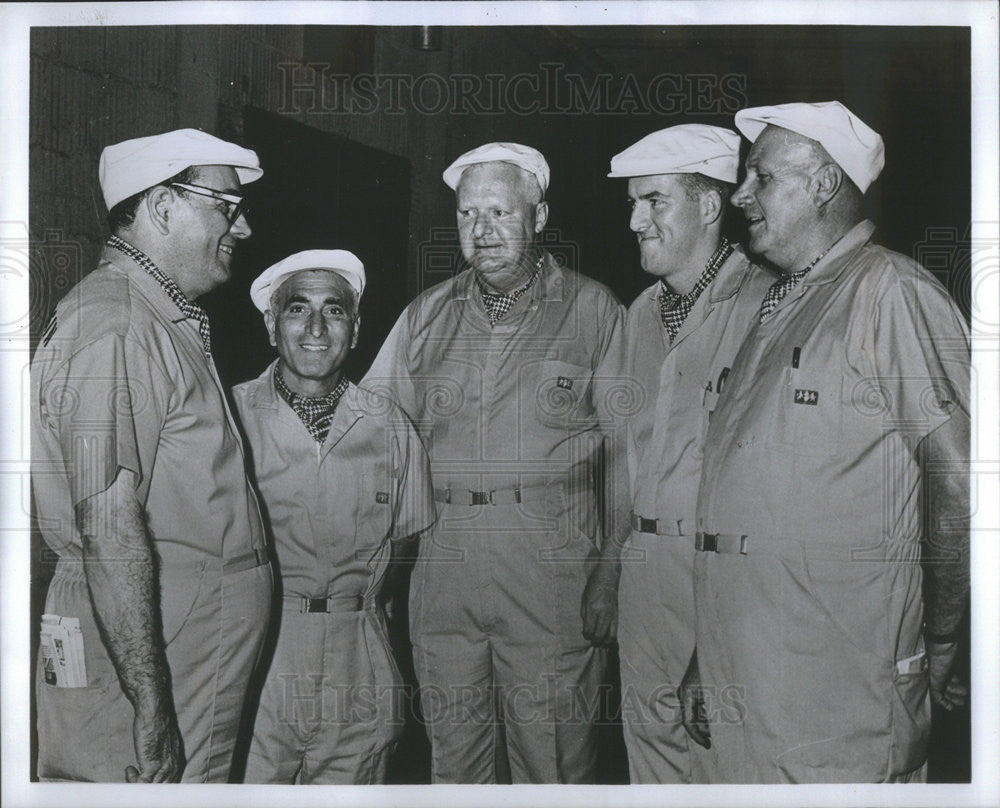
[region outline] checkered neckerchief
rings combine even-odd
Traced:
[[[712,281],[733,250],[732,246],[724,235],[718,247],[711,257],[697,283],[687,294],[681,295],[670,289],[662,279],[659,299],[661,319],[672,343],[683,323],[695,304],[699,296]]]
[[[759,323],[763,323],[775,309],[781,301],[826,254],[831,248],[827,248],[803,269],[789,275],[781,277],[770,286],[762,301],[759,313]]]
[[[155,265],[150,258],[137,248],[113,234],[106,242],[108,246],[115,248],[134,260],[140,267],[155,279],[177,307],[187,317],[197,320],[199,324],[199,332],[203,345],[205,354],[211,357],[211,340],[209,319],[207,313],[198,305],[190,301],[172,279],[164,275]]]
[[[531,276],[526,284],[515,292],[500,294],[488,291],[477,272],[475,277],[482,297],[483,303],[489,315],[491,325],[495,325],[498,320],[509,311],[514,304],[534,283],[538,277],[544,258],[543,254],[536,262],[533,268]]]
[[[348,380],[343,377],[333,391],[321,397],[309,397],[298,394],[289,389],[276,365],[273,374],[275,386],[278,392],[298,416],[316,442],[322,444],[327,436],[340,399],[348,387]]]

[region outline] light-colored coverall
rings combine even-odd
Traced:
[[[930,707],[922,634],[920,472],[913,453],[919,441],[959,409],[969,412],[969,330],[946,290],[925,270],[907,258],[870,243],[874,225],[864,221],[847,233],[790,293],[764,323],[753,328],[740,351],[708,431],[698,510],[699,530],[714,535],[718,551],[698,552],[695,562],[697,649],[719,779],[734,782],[877,782],[902,779],[925,763]]]
[[[47,595],[46,612],[79,619],[83,635],[88,685],[84,688],[58,688],[37,679],[40,778],[122,782],[126,765],[137,765],[132,736],[133,711],[96,627],[81,558],[81,544],[74,520],[74,505],[107,489],[123,467],[140,479],[135,495],[144,508],[147,529],[159,561],[160,612],[177,718],[187,761],[183,781],[227,781],[245,692],[265,634],[272,584],[259,508],[246,476],[242,445],[212,360],[205,355],[196,320],[186,319],[155,280],[118,251],[106,247],[100,265],[59,302],[54,331],[44,336],[32,363],[32,480],[38,521],[44,540],[60,556]]]
[[[440,521],[423,540],[411,581],[411,632],[423,714],[432,744],[432,777],[435,782],[487,783],[495,781],[494,747],[499,741],[496,714],[503,725],[513,782],[586,782],[592,780],[596,753],[593,728],[606,656],[582,638],[581,595],[598,552],[599,532],[594,467],[602,451],[599,408],[614,400],[594,374],[623,320],[623,309],[605,286],[560,266],[546,253],[540,277],[492,328],[471,269],[423,293],[402,313],[365,379],[368,386],[390,389],[413,419],[430,452],[437,498]],[[470,492],[481,492],[486,504],[473,504]]]
[[[253,459],[256,479],[274,544],[283,595],[276,647],[265,678],[248,757],[246,782],[259,783],[369,784],[384,782],[387,759],[403,723],[402,681],[390,648],[384,611],[377,601],[391,556],[391,540],[413,536],[430,526],[434,516],[428,457],[406,416],[392,402],[350,384],[338,404],[327,438],[319,445],[298,416],[275,389],[272,364],[256,379],[234,387],[233,394]],[[329,612],[303,613],[303,598],[327,598]]]
[[[619,591],[618,641],[621,665],[622,715],[632,783],[705,783],[712,756],[689,739],[681,723],[677,689],[694,649],[693,541],[704,438],[720,386],[774,276],[751,264],[738,245],[696,302],[672,343],[660,317],[659,282],[642,292],[629,309],[626,322],[626,371],[644,390],[642,406],[628,422],[628,455],[633,503],[633,531],[624,546]],[[646,521],[639,531],[637,516]]]

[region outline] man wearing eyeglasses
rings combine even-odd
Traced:
[[[272,583],[258,504],[246,477],[243,447],[212,359],[208,318],[194,300],[228,280],[235,244],[249,236],[241,186],[262,176],[256,153],[198,131],[185,129],[108,146],[100,157],[99,176],[112,230],[96,268],[63,298],[42,335],[31,368],[32,457],[35,512],[46,543],[59,557],[47,596],[38,676],[38,775],[45,780],[157,782],[227,781],[248,680],[264,638]],[[77,624],[83,647],[73,648]]]

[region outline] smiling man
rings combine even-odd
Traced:
[[[251,285],[251,298],[263,316],[277,358],[257,379],[234,387],[234,396],[253,456],[253,465],[279,567],[282,597],[275,649],[266,673],[248,756],[246,782],[259,783],[368,784],[384,782],[388,756],[402,727],[401,680],[389,646],[382,594],[395,549],[431,525],[434,514],[427,455],[406,416],[388,400],[354,386],[341,374],[342,365],[357,342],[360,300],[366,280],[363,264],[345,250],[311,250],[294,254],[267,269]]]
[[[700,124],[683,124],[652,133],[612,158],[610,177],[628,178],[629,226],[636,236],[642,269],[657,279],[629,308],[625,332],[625,365],[618,373],[635,381],[643,391],[640,408],[628,418],[628,462],[632,501],[631,530],[620,564],[616,544],[608,543],[600,565],[593,572],[584,598],[586,629],[595,642],[609,642],[615,638],[615,604],[620,657],[624,730],[632,783],[694,783],[706,781],[712,756],[689,741],[681,722],[677,690],[694,648],[694,608],[692,584],[695,514],[702,448],[708,421],[737,349],[772,278],[750,262],[739,245],[732,245],[723,233],[728,198],[736,182],[740,137],[731,130]]]
[[[595,470],[604,452],[600,428],[608,399],[595,372],[615,340],[623,309],[604,286],[560,265],[535,242],[547,222],[549,167],[538,150],[515,143],[490,143],[462,155],[442,175],[456,195],[458,239],[469,268],[420,295],[401,315],[365,379],[392,392],[411,416],[430,450],[441,520],[421,545],[411,584],[411,634],[424,718],[432,745],[432,777],[435,782],[490,783],[500,780],[496,760],[508,758],[513,782],[568,783],[593,781],[596,752],[594,727],[605,653],[584,640],[580,607],[582,592],[601,543]]]
[[[246,476],[243,447],[212,359],[208,317],[193,300],[228,280],[234,245],[249,236],[241,187],[262,175],[256,153],[190,128],[107,146],[100,158],[99,174],[112,232],[95,270],[64,296],[43,335],[31,367],[32,463],[35,512],[45,541],[59,557],[47,597],[43,633],[79,627],[82,643],[77,680],[68,677],[72,666],[59,648],[43,643],[38,682],[39,777],[54,780],[171,782],[227,781],[248,680],[264,636],[271,595],[271,574],[257,502]]]
[[[745,109],[736,114],[736,125],[751,142],[745,179],[731,198],[749,221],[750,247],[782,272],[765,296],[708,428],[699,497],[695,579],[697,657],[687,681],[701,681],[707,713],[697,715],[697,698],[685,699],[685,721],[693,737],[718,752],[717,780],[728,782],[913,782],[925,779],[931,701],[951,710],[967,695],[952,673],[969,583],[969,332],[962,315],[941,284],[918,263],[873,243],[874,225],[863,216],[863,195],[884,167],[883,138],[838,101]]]

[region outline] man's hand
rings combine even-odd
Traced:
[[[682,714],[682,723],[691,738],[698,744],[707,749],[711,748],[711,741],[703,690],[700,681],[700,673],[697,660],[697,650],[692,655],[688,668],[683,678],[678,692]]]
[[[125,774],[127,782],[166,783],[179,782],[185,764],[181,738],[173,710],[170,704],[152,711],[137,710],[133,723],[133,738],[139,769],[131,765],[126,767]]]
[[[957,707],[965,707],[968,701],[968,688],[962,684],[952,670],[958,647],[958,642],[938,643],[926,641],[930,694],[933,703],[950,712]]]
[[[583,623],[583,637],[596,646],[613,644],[617,639],[618,603],[618,589],[619,571],[616,565],[602,561],[595,566],[589,577],[583,594],[581,606],[581,615]]]

